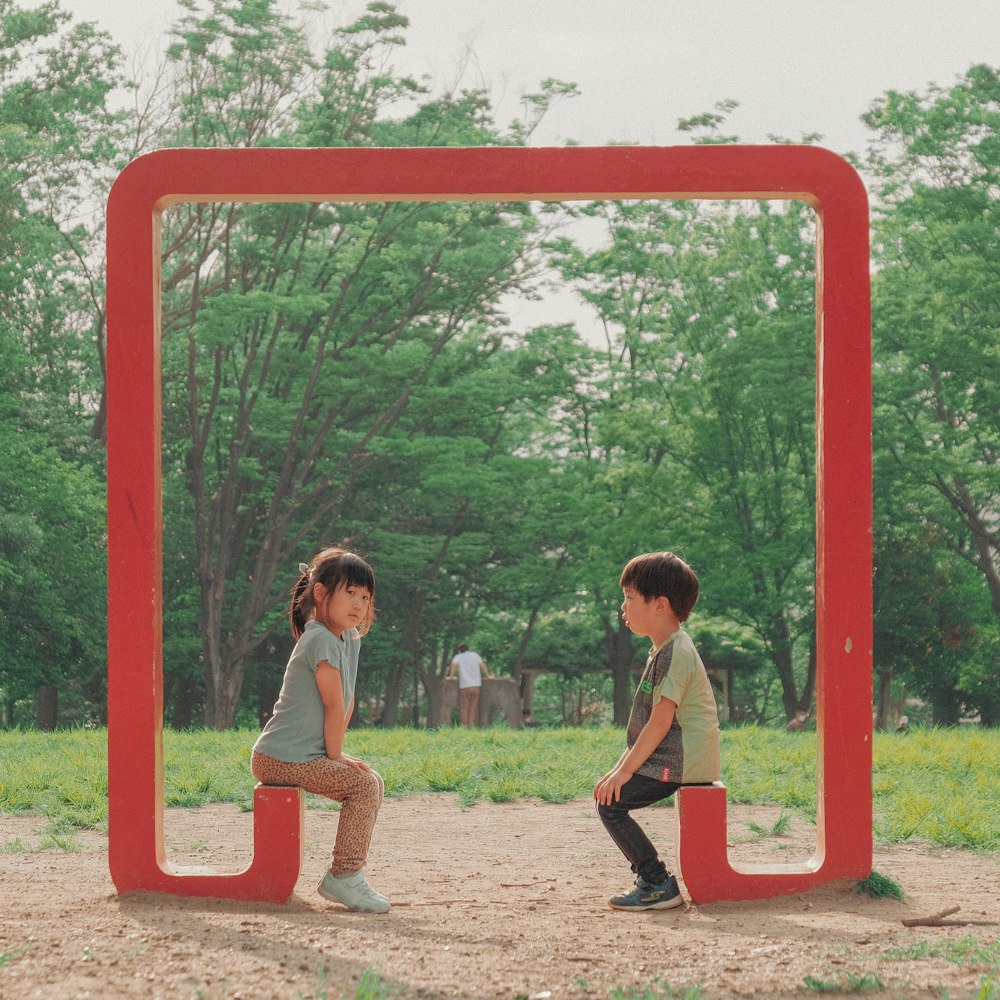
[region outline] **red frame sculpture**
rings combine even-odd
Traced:
[[[817,851],[802,867],[772,864],[737,872],[727,860],[725,789],[683,789],[678,799],[678,856],[682,877],[694,901],[762,898],[805,890],[837,879],[866,877],[872,862],[871,749],[871,396],[868,207],[864,186],[849,163],[827,150],[802,146],[696,146],[692,147],[331,149],[172,149],[141,156],[120,173],[108,200],[107,326],[109,609],[109,861],[117,891],[151,890],[181,895],[283,901],[294,891],[302,859],[302,794],[296,789],[256,789],[253,862],[241,873],[172,866],[163,845],[162,522],[161,517],[160,234],[162,210],[180,202],[568,200],[611,199],[802,199],[817,214],[817,716],[818,750]]]

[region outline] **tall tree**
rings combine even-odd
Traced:
[[[56,723],[59,686],[70,685],[100,714],[105,637],[101,582],[104,572],[101,432],[103,313],[101,201],[114,165],[118,117],[108,109],[110,92],[120,83],[120,56],[108,37],[89,23],[77,24],[52,1],[26,11],[9,0],[0,0],[0,442],[0,642],[5,660],[3,688],[7,701],[39,695],[38,722],[48,728]]]
[[[482,339],[502,322],[496,303],[530,273],[532,214],[520,205],[396,204],[192,206],[173,213],[164,243],[164,313],[165,417],[169,440],[164,474],[185,482],[190,505],[173,513],[193,523],[194,558],[183,565],[180,552],[169,554],[180,598],[194,582],[200,598],[201,652],[206,682],[205,719],[211,726],[231,725],[239,703],[246,660],[265,639],[285,596],[288,574],[305,550],[356,521],[352,507],[385,449],[383,445],[446,360],[447,347],[458,338]],[[480,94],[448,95],[421,105],[400,120],[387,118],[386,105],[414,92],[411,82],[372,69],[387,60],[405,21],[384,4],[373,4],[363,19],[339,32],[333,49],[313,59],[304,57],[304,36],[267,1],[216,4],[210,18],[185,20],[172,54],[182,67],[181,141],[306,144],[397,144],[498,142]]]
[[[605,375],[600,387],[594,438],[606,500],[606,538],[616,540],[621,560],[645,548],[672,547],[693,559],[705,583],[704,609],[735,618],[755,631],[769,653],[782,685],[785,714],[790,717],[811,698],[814,663],[811,640],[813,617],[807,598],[813,587],[815,315],[812,221],[805,206],[620,203],[592,206],[584,211],[606,223],[607,245],[587,253],[565,244],[557,248],[566,274],[598,312],[608,334]],[[627,709],[619,703],[636,655],[609,607],[606,619],[616,679],[616,719]]]
[[[888,92],[864,117],[874,134],[867,163],[875,178],[877,194],[873,249],[878,266],[873,283],[875,334],[876,445],[892,462],[882,467],[901,482],[909,502],[896,507],[889,516],[909,522],[911,537],[931,538],[974,568],[988,594],[994,616],[1000,616],[1000,413],[995,401],[1000,391],[1000,357],[995,346],[1000,323],[1000,301],[995,278],[1000,265],[1000,73],[986,66],[975,66],[948,88],[932,85],[923,92]]]

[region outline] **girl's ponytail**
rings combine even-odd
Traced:
[[[309,610],[306,606],[310,593],[310,574],[309,567],[303,563],[299,563],[300,576],[292,589],[289,610],[289,617],[293,639],[298,640],[304,631],[309,615]]]

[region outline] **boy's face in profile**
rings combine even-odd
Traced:
[[[632,588],[626,586],[623,590],[624,598],[621,609],[622,618],[628,627],[634,634],[645,637],[649,637],[654,629],[656,620],[656,600],[647,600]]]

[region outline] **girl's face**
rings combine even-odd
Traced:
[[[342,583],[331,593],[322,584],[316,583],[314,591],[314,598],[316,610],[316,619],[337,636],[341,637],[344,630],[360,626],[368,614],[373,596],[368,588],[347,583]]]

